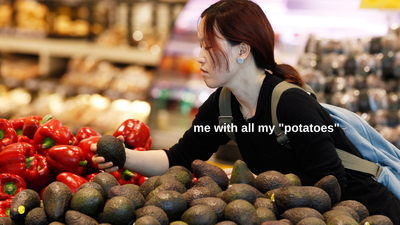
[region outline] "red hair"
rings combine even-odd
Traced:
[[[202,12],[201,17],[204,21],[204,41],[207,46],[212,46],[211,56],[214,66],[221,64],[221,55],[226,61],[227,68],[229,68],[229,62],[225,52],[224,53],[218,44],[216,38],[219,38],[216,33],[217,30],[227,40],[230,45],[234,46],[243,42],[251,46],[251,52],[254,57],[255,63],[258,68],[272,70],[274,74],[291,83],[303,86],[304,82],[298,72],[292,66],[285,64],[281,64],[277,65],[274,58],[275,34],[266,16],[260,7],[255,3],[249,0],[222,0],[215,3]]]

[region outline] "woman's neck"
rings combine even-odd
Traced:
[[[237,80],[236,85],[232,85],[230,88],[231,92],[234,94],[240,105],[242,113],[245,119],[248,119],[254,116],[256,112],[258,98],[259,94],[263,81],[265,77],[265,71],[261,70],[257,70],[251,74],[241,74],[240,78],[235,80]]]

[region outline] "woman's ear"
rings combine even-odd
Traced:
[[[243,42],[239,44],[239,54],[241,58],[245,59],[249,56],[251,48],[250,45],[247,44]]]

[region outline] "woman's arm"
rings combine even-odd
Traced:
[[[126,156],[125,168],[136,172],[144,176],[151,176],[162,175],[168,170],[169,166],[169,161],[167,155],[164,150],[135,151],[130,149],[125,148]],[[113,162],[105,162],[104,157],[101,157],[96,154],[92,158],[93,163],[99,163],[99,168],[111,173],[119,169],[117,166],[113,166]],[[94,144],[90,147],[93,152],[97,151],[97,146],[98,145]],[[117,138],[124,144],[124,139],[121,135]]]

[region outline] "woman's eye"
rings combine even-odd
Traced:
[[[212,48],[213,47],[205,47],[205,50],[208,50]]]

